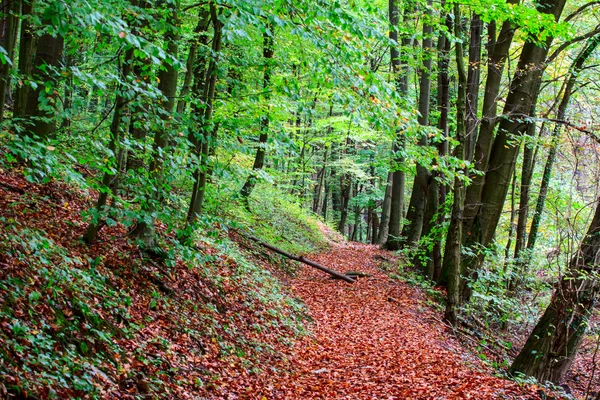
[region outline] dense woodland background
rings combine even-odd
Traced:
[[[181,260],[209,262],[193,252],[199,242],[221,243],[225,230],[242,229],[299,253],[316,250],[301,238],[321,235],[314,227],[316,216],[351,240],[380,245],[403,254],[404,269],[413,267],[421,285],[440,288],[447,298],[438,300],[450,325],[471,327],[507,351],[515,343],[523,346],[507,368],[510,372],[560,384],[583,341],[598,340],[593,315],[598,293],[598,260],[600,253],[600,179],[599,86],[600,2],[573,0],[470,0],[310,1],[264,0],[198,2],[185,0],[2,0],[0,8],[0,124],[1,166],[3,174],[23,174],[32,185],[65,182],[89,201],[81,210],[83,248],[102,241],[103,232],[120,228],[143,252],[163,261],[167,270]],[[19,260],[34,272],[60,256],[43,226],[27,230],[16,216],[0,217],[3,266]],[[2,278],[3,369],[18,362],[19,336],[32,328],[11,310],[19,297],[34,301],[47,294],[29,289],[27,279],[16,279],[7,268]],[[100,261],[73,258],[67,264],[99,265]],[[292,226],[285,220],[290,213],[305,222]],[[14,389],[28,387],[21,382],[3,382]],[[4,190],[23,190],[3,180]],[[74,290],[86,290],[70,277]],[[59,214],[46,216],[49,225]],[[82,393],[94,391],[81,383]]]

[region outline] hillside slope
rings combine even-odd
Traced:
[[[131,241],[122,226],[104,226],[96,243],[87,246],[80,239],[86,227],[80,215],[91,203],[91,196],[58,181],[43,185],[30,184],[20,174],[4,170],[0,176],[0,392],[27,398],[133,398],[145,394],[158,398],[186,399],[203,398],[227,383],[222,379],[234,370],[244,374],[263,374],[266,366],[281,355],[272,348],[277,343],[292,343],[293,337],[302,332],[300,305],[290,297],[269,272],[249,261],[228,238],[206,239],[190,252],[179,249],[170,252],[165,259],[142,253]],[[176,246],[176,242],[164,238],[168,245]]]

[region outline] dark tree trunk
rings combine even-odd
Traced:
[[[377,244],[377,239],[379,231],[380,223],[377,212],[376,212],[375,208],[371,208],[370,211],[371,232],[370,243],[373,244]]]
[[[164,174],[163,169],[169,141],[169,129],[173,120],[172,113],[175,107],[175,98],[177,90],[178,72],[173,63],[165,62],[157,75],[159,80],[158,89],[165,98],[162,107],[161,118],[164,124],[164,128],[155,131],[151,163],[149,169],[151,180],[148,184],[154,187],[148,196],[149,200],[142,204],[142,210],[145,214],[150,216],[150,224],[141,219],[132,234],[141,240],[146,248],[151,248],[155,246],[156,238],[154,223],[154,214],[158,207],[163,206],[164,198],[162,192],[164,184]],[[172,26],[168,28],[164,35],[168,53],[176,60],[178,56],[179,24],[179,15],[178,2],[170,3],[169,12]]]
[[[389,226],[391,206],[391,200],[392,196],[391,192],[393,184],[393,172],[388,172],[386,183],[386,187],[382,204],[381,218],[375,244],[383,244],[387,241]]]
[[[117,177],[109,169],[104,173],[101,185],[102,185],[95,209],[96,216],[90,223],[83,237],[87,243],[93,242],[103,224],[103,219],[102,217],[105,213],[105,209],[109,195],[114,191]],[[123,93],[123,85],[120,85],[115,101],[115,105],[112,119],[110,127],[110,133],[109,152],[113,155],[111,162],[117,175],[120,170],[120,158],[113,156],[118,154],[121,141],[121,124],[127,101]],[[125,81],[131,70],[131,64],[133,57],[133,49],[128,49],[125,55],[121,69],[121,79]]]
[[[340,192],[341,196],[340,213],[340,220],[338,226],[338,231],[344,235],[346,231],[345,229],[347,221],[348,213],[348,208],[350,200],[352,196],[352,184],[351,177],[347,174],[345,174],[340,177]]]
[[[261,125],[261,131],[259,138],[258,145],[252,171],[242,188],[240,193],[246,208],[249,209],[248,198],[252,192],[256,184],[257,180],[256,171],[263,170],[267,143],[270,117],[268,111],[262,116]],[[263,87],[265,94],[264,96],[267,103],[270,99],[269,90],[271,80],[272,70],[271,64],[274,54],[274,39],[273,35],[274,29],[274,25],[270,24],[263,34],[263,58],[264,64]]]
[[[18,17],[20,10],[20,0],[2,0],[1,6],[5,16],[0,24],[0,46],[4,48],[10,61],[14,63],[14,51],[16,43],[16,38],[18,22]],[[10,66],[9,62],[0,64],[0,122],[4,121],[4,111],[7,95],[9,93],[11,80],[9,74]]]
[[[444,32],[441,31],[438,42],[438,81],[437,106],[440,116],[438,122],[438,127],[443,135],[443,139],[437,146],[440,157],[445,157],[449,151],[448,145],[449,129],[448,120],[449,114],[450,92],[450,82],[448,69],[450,58],[450,41]],[[441,242],[438,238],[433,245],[430,267],[428,267],[427,276],[437,283],[440,279],[442,266]],[[438,203],[441,208],[438,208],[438,216],[435,223],[439,226],[444,224],[446,219],[445,210],[448,186],[438,184]],[[448,32],[452,32],[452,17],[447,14],[445,18],[445,24]],[[435,171],[434,177],[443,175],[439,171]]]
[[[542,180],[534,214],[532,220],[527,245],[527,250],[533,250],[536,241],[547,194],[552,173],[553,166],[556,156],[558,140],[560,136],[561,128],[560,122],[554,126],[550,148],[544,170]],[[577,78],[579,73],[582,69],[584,64],[593,52],[600,44],[600,35],[596,35],[589,39],[585,47],[577,57],[570,69],[570,73],[565,86],[562,99],[557,111],[557,120],[561,121],[565,120],[571,96],[574,90]]]
[[[487,72],[482,109],[482,116],[479,129],[479,133],[474,148],[472,161],[476,170],[486,172],[493,139],[497,113],[497,101],[499,97],[503,72],[505,64],[515,31],[515,26],[507,19],[503,24],[497,39],[495,35],[495,23],[490,24],[489,35],[489,54],[487,62]],[[471,182],[466,191],[464,216],[463,217],[464,237],[466,241],[474,234],[472,223],[479,210],[481,194],[483,189],[484,175],[474,175]],[[516,4],[520,0],[507,0],[507,4]]]
[[[32,8],[31,1],[23,0],[22,7],[22,13],[23,18],[21,24],[21,28],[19,46],[19,60],[18,71],[20,76],[27,78],[31,77],[33,66],[33,60],[36,44],[36,39],[33,34],[32,27],[30,23],[30,16],[32,12]],[[15,95],[15,100],[13,110],[13,116],[16,118],[24,118],[30,84],[21,82],[17,84]]]
[[[384,247],[390,250],[400,250],[401,242],[402,216],[404,205],[404,192],[405,176],[401,166],[404,162],[404,151],[405,141],[402,132],[397,131],[392,150],[392,181],[391,188],[390,215],[387,232],[387,238],[385,242]],[[407,57],[401,57],[400,49],[396,44],[390,47],[390,54],[392,70],[396,84],[396,89],[401,96],[406,96],[408,89]],[[398,34],[399,12],[396,0],[389,0],[389,19],[391,27],[389,34],[390,39],[398,44]],[[406,3],[404,11],[405,15],[410,14],[412,5]],[[404,37],[402,41],[404,46],[410,44],[410,38]]]
[[[199,216],[204,200],[207,180],[209,169],[209,153],[213,130],[211,125],[212,121],[215,92],[218,75],[218,65],[222,42],[222,32],[223,24],[220,20],[216,4],[212,1],[210,5],[211,21],[213,25],[213,31],[212,50],[205,74],[196,75],[195,90],[193,92],[198,93],[202,90],[202,94],[200,98],[203,105],[202,107],[194,106],[194,112],[198,120],[199,138],[198,133],[192,132],[191,142],[195,148],[195,153],[198,158],[200,166],[195,169],[193,174],[194,182],[187,217],[187,222],[188,226],[193,225]],[[200,62],[198,65],[199,72],[204,69],[204,65]],[[202,56],[200,61],[205,60]]]
[[[466,243],[469,247],[476,245],[484,247],[488,246],[491,242],[497,226],[507,194],[515,164],[519,147],[512,138],[524,136],[528,128],[527,118],[532,110],[537,96],[548,50],[552,41],[550,36],[543,45],[539,45],[531,40],[524,44],[516,71],[511,83],[503,115],[509,116],[501,120],[492,148],[488,165],[486,169],[485,180],[481,197],[479,210],[473,221],[471,233]],[[540,12],[550,14],[558,21],[566,0],[543,0],[536,6]],[[463,263],[463,272],[467,282],[477,280],[478,268],[483,256],[479,254],[465,259]],[[462,300],[466,301],[470,298],[471,292],[470,285],[464,283],[463,287]]]
[[[539,147],[536,143],[530,145],[526,140],[524,152],[521,179],[518,215],[515,233],[516,236],[515,241],[514,258],[515,262],[515,270],[509,280],[507,287],[509,292],[513,293],[521,280],[523,267],[524,257],[523,253],[526,237],[526,230],[529,213],[530,189],[538,151]],[[528,134],[530,138],[535,135],[536,126],[535,122],[531,122],[528,128]],[[536,111],[532,109],[532,114]]]
[[[27,129],[30,134],[44,141],[55,133],[56,126],[56,111],[47,109],[50,107],[54,109],[57,105],[59,98],[57,78],[53,69],[59,66],[61,61],[64,44],[62,36],[58,35],[55,37],[46,33],[39,38],[33,63],[33,67],[31,71],[33,79],[38,83],[37,88],[28,92],[25,107],[25,117],[29,119]],[[53,83],[52,90],[48,91],[44,89],[47,87],[49,81]],[[46,103],[45,107],[39,99],[40,95],[44,97]],[[50,25],[51,21],[43,21],[43,25]]]
[[[462,246],[462,226],[461,222],[464,209],[464,197],[465,189],[463,180],[457,175],[454,182],[454,199],[449,230],[443,259],[444,267],[448,272],[447,299],[445,318],[452,326],[456,325],[457,317],[457,309],[460,297],[460,270]],[[457,118],[456,139],[458,144],[454,154],[460,159],[464,159],[466,147],[466,108],[467,74],[464,64],[463,46],[456,44],[455,48],[458,76],[458,85],[456,105]],[[460,10],[459,5],[455,3],[454,8],[455,21],[454,26],[455,37],[462,38],[462,25],[460,21]],[[462,173],[467,173],[464,167]]]
[[[426,203],[427,202],[430,179],[430,175],[426,166],[417,163],[413,187],[406,218],[407,222],[402,231],[402,236],[406,238],[406,243],[410,246],[416,246],[420,239],[424,223]],[[423,66],[420,68],[419,91],[419,114],[418,121],[421,126],[429,126],[429,118],[431,95],[431,76],[433,44],[432,43],[432,35],[433,27],[426,23],[423,26],[423,37],[422,50],[424,54]],[[428,146],[427,135],[422,134],[419,140],[419,146]],[[425,15],[426,21],[430,18],[431,8],[427,6]],[[432,4],[429,0],[428,5]]]
[[[319,172],[317,176],[317,184],[315,188],[315,195],[314,195],[312,208],[313,212],[317,214],[321,213],[322,206],[322,201],[323,193],[325,185],[325,179],[327,172],[327,163],[328,159],[329,147],[327,146],[324,150],[323,161],[323,165]]]
[[[548,381],[559,383],[571,365],[584,336],[593,307],[597,300],[599,286],[597,281],[598,265],[598,259],[600,255],[600,202],[596,207],[594,217],[588,231],[575,255],[571,259],[568,269],[562,279],[558,283],[549,305],[529,337],[523,348],[513,363],[510,369],[511,373],[519,372],[536,378],[541,382]]]
[[[210,25],[211,17],[209,9],[205,7],[202,7],[198,16],[198,22],[194,31],[194,36],[190,43],[190,47],[186,63],[186,72],[181,90],[179,95],[179,99],[177,103],[177,113],[184,113],[187,102],[187,97],[190,93],[192,89],[192,85],[194,78],[194,72],[196,71],[195,64],[198,60],[198,49],[207,46],[209,38],[209,35],[206,34]]]

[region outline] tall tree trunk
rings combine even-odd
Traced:
[[[450,82],[448,69],[450,58],[450,40],[446,37],[446,33],[440,32],[438,43],[438,75],[437,84],[438,88],[437,99],[437,106],[440,116],[438,122],[438,129],[443,133],[443,140],[437,146],[440,157],[445,157],[449,151],[449,127],[448,122],[449,118],[450,88]],[[431,257],[432,261],[428,266],[427,276],[437,283],[440,279],[442,268],[441,240],[437,238],[433,246]],[[447,185],[440,185],[438,182],[438,215],[436,221],[437,226],[441,226],[445,223],[446,217],[445,209],[446,205]],[[448,33],[452,31],[453,27],[451,14],[447,13],[445,17],[445,24]],[[443,176],[440,171],[434,171],[434,178]]]
[[[514,361],[510,369],[511,373],[519,372],[536,378],[541,382],[548,381],[559,383],[571,365],[584,336],[593,307],[596,303],[599,288],[598,279],[598,260],[600,256],[600,203],[598,203],[591,225],[578,250],[572,258],[565,274],[556,285],[556,289],[545,312],[533,330],[521,351]]]
[[[15,100],[13,110],[13,116],[16,118],[24,118],[25,112],[30,85],[22,80],[30,79],[33,67],[33,58],[35,53],[36,43],[36,39],[33,33],[33,29],[31,25],[30,18],[32,11],[32,7],[31,0],[23,0],[22,7],[22,18],[19,45],[19,60],[18,71],[19,75],[22,79],[17,84],[15,95]]]
[[[93,242],[104,223],[103,217],[109,194],[113,192],[115,188],[115,183],[120,170],[120,160],[116,155],[118,154],[121,141],[122,120],[127,102],[127,98],[123,94],[125,86],[121,84],[118,89],[110,128],[110,140],[108,148],[109,152],[112,156],[108,167],[103,175],[100,192],[96,204],[94,218],[89,224],[83,238],[88,243]],[[121,80],[126,80],[131,70],[131,64],[134,52],[133,49],[127,49],[121,68]]]
[[[481,61],[482,35],[483,25],[480,16],[474,13],[471,19],[469,38],[469,56],[467,77],[466,110],[466,117],[465,156],[465,160],[472,160],[479,122],[478,115],[478,106],[480,79]]]
[[[381,218],[375,244],[384,244],[387,240],[389,226],[391,206],[391,202],[392,196],[391,192],[393,184],[393,172],[388,172],[386,183],[386,187],[382,204]]]
[[[523,136],[527,130],[529,125],[526,120],[529,116],[539,92],[540,81],[545,67],[544,63],[553,37],[549,37],[544,44],[538,45],[533,39],[529,40],[524,44],[516,71],[511,83],[503,115],[509,116],[501,120],[492,148],[486,172],[479,210],[473,221],[471,233],[466,243],[470,247],[476,246],[485,247],[491,243],[502,211],[514,169],[519,146],[513,143],[513,138]],[[477,280],[478,269],[482,259],[482,254],[465,258],[463,265],[463,272],[467,282]],[[552,15],[557,22],[564,7],[565,0],[544,0],[537,4],[538,11]],[[465,284],[461,300],[466,301],[470,298],[471,292],[470,285]]]
[[[194,79],[195,65],[198,59],[198,50],[208,45],[209,35],[206,34],[210,25],[211,19],[210,9],[202,7],[198,16],[198,22],[195,28],[193,38],[190,43],[190,47],[186,63],[186,72],[181,90],[179,95],[179,99],[177,103],[177,113],[183,113],[187,103],[187,97],[190,93],[192,89],[192,84]]]
[[[529,144],[526,139],[524,148],[519,201],[519,205],[517,223],[515,232],[516,236],[514,253],[515,265],[516,270],[513,273],[508,282],[508,291],[512,293],[516,288],[521,279],[520,279],[523,266],[523,253],[526,237],[526,230],[529,213],[530,189],[538,151],[539,147],[537,143]],[[532,138],[535,134],[536,126],[536,122],[531,122],[528,131],[528,136]],[[532,109],[532,114],[536,111]]]
[[[527,250],[533,250],[537,239],[539,227],[548,191],[552,173],[553,166],[556,156],[558,141],[561,131],[561,124],[556,122],[552,135],[552,139],[543,174],[542,180],[534,214],[532,220],[527,245]],[[584,64],[593,52],[600,44],[600,34],[590,38],[583,49],[578,55],[571,66],[569,75],[566,82],[562,98],[557,111],[557,121],[564,121],[566,117],[571,97],[575,87],[578,76],[582,69]],[[529,260],[524,260],[524,266],[525,268]]]
[[[474,148],[472,161],[476,170],[486,172],[492,144],[494,137],[494,129],[497,119],[497,101],[499,96],[504,68],[505,64],[515,31],[515,25],[507,19],[502,25],[499,35],[495,38],[495,23],[490,23],[489,36],[489,44],[487,66],[487,72],[482,109],[482,116],[479,129],[479,133]],[[481,194],[483,188],[484,176],[478,174],[471,177],[472,180],[466,191],[464,216],[463,215],[464,241],[474,235],[473,220],[479,211]],[[507,4],[518,4],[520,0],[507,0]]]
[[[469,63],[466,71],[465,92],[465,103],[460,106],[464,107],[464,143],[460,144],[464,147],[456,149],[464,152],[460,159],[470,160],[472,157],[476,134],[479,121],[477,117],[478,101],[478,92],[480,77],[479,71],[481,56],[481,45],[482,23],[479,14],[473,14],[470,22],[469,45]],[[446,284],[450,274],[449,268],[454,266],[449,261],[452,259],[444,257],[443,265],[433,268],[432,276],[437,275],[436,281],[442,284]],[[452,235],[460,234],[463,241],[463,228],[459,229],[451,226],[448,231],[446,239],[446,243],[456,243],[457,239]],[[455,222],[463,225],[464,204],[456,211],[461,213],[461,218]],[[463,181],[460,191],[461,199],[459,200],[464,202],[464,198],[466,189]],[[442,115],[444,128],[448,130],[447,111]],[[449,84],[447,81],[447,63],[446,66],[445,76],[442,77],[444,86]],[[441,90],[448,90],[447,87],[442,87]],[[444,93],[445,97],[450,94]],[[445,150],[447,153],[447,143]]]
[[[199,165],[193,173],[194,181],[187,217],[187,225],[190,226],[194,224],[199,216],[204,201],[207,179],[209,168],[209,155],[212,129],[211,126],[216,85],[218,76],[218,65],[222,42],[222,31],[223,25],[219,18],[219,14],[216,3],[210,2],[211,21],[213,25],[212,53],[206,69],[205,80],[200,76],[196,76],[195,90],[196,94],[202,87],[202,93],[201,98],[203,107],[194,106],[194,112],[198,118],[200,134],[192,133],[191,141],[195,148],[195,153],[199,161]],[[199,69],[203,69],[203,66],[199,65]]]
[[[154,225],[155,220],[154,213],[164,200],[162,192],[164,186],[164,173],[163,169],[169,141],[169,130],[173,120],[172,115],[175,105],[175,98],[177,90],[178,72],[173,62],[164,62],[158,74],[158,89],[165,98],[162,107],[161,117],[163,124],[154,134],[153,155],[149,168],[150,176],[150,184],[154,188],[148,196],[149,200],[143,203],[142,210],[151,219],[148,224],[145,219],[141,219],[133,232],[134,236],[141,240],[146,248],[155,247],[156,237]],[[178,54],[179,28],[179,0],[169,4],[169,18],[171,25],[167,29],[164,35],[168,54],[177,60]]]
[[[452,326],[456,325],[457,319],[457,311],[460,295],[460,287],[462,240],[462,226],[461,222],[464,209],[464,198],[465,188],[463,179],[457,174],[454,183],[454,199],[448,237],[446,244],[443,261],[448,272],[447,299],[445,318]],[[458,77],[458,85],[456,105],[457,118],[456,137],[458,144],[455,150],[456,158],[464,159],[466,148],[466,107],[467,75],[464,61],[463,46],[456,44],[455,49]],[[455,21],[453,26],[456,38],[462,38],[462,25],[460,19],[460,6],[455,3],[454,8]],[[461,171],[466,174],[466,165]]]
[[[321,209],[323,219],[326,223],[327,222],[328,214],[328,207],[329,199],[331,196],[331,185],[329,185],[329,180],[330,180],[327,175],[326,175],[324,179],[324,196],[322,206],[322,211]],[[331,172],[329,172],[329,176],[331,176]]]
[[[263,168],[264,164],[268,135],[270,117],[268,111],[262,116],[261,125],[261,131],[260,135],[252,172],[248,177],[240,192],[241,196],[246,208],[249,209],[248,198],[256,185],[257,179],[256,173]],[[270,23],[266,28],[263,37],[263,58],[264,64],[263,85],[265,102],[269,102],[270,98],[269,89],[271,80],[272,70],[271,64],[274,54],[274,26]]]
[[[58,82],[54,73],[53,68],[58,67],[62,58],[64,43],[62,36],[58,35],[54,36],[46,33],[39,38],[37,45],[31,73],[34,80],[39,81],[36,89],[28,91],[25,107],[25,117],[29,119],[27,129],[31,135],[37,137],[43,141],[54,134],[56,127],[56,111],[49,110],[48,107],[55,108],[59,99],[58,88]],[[53,23],[49,20],[44,20],[42,24],[50,26]],[[40,101],[40,96],[44,97],[45,101]],[[53,87],[48,85],[49,81],[53,83]],[[44,90],[50,86],[50,91]]]
[[[390,250],[396,250],[400,249],[401,241],[402,217],[404,206],[404,192],[405,176],[401,166],[404,162],[404,154],[405,139],[402,132],[398,130],[393,144],[392,153],[392,177],[390,211],[390,215],[387,232],[388,234],[384,247]],[[396,45],[390,45],[390,55],[392,71],[396,85],[396,89],[401,96],[406,96],[408,89],[407,56],[401,56],[398,44],[398,34],[399,12],[397,4],[397,0],[389,0],[389,19],[391,28],[389,33],[389,37]],[[404,14],[407,15],[411,12],[412,4],[405,4]],[[403,46],[410,45],[410,39],[405,36],[402,40]]]
[[[315,195],[314,195],[312,208],[313,212],[317,214],[321,213],[322,205],[322,201],[323,193],[325,185],[325,179],[327,172],[327,165],[329,149],[329,146],[326,146],[324,150],[323,161],[323,165],[318,174],[317,179],[317,184],[315,188]]]
[[[20,11],[20,0],[2,0],[1,7],[5,15],[0,26],[0,46],[4,48],[11,63],[15,62],[14,52],[16,40],[18,16]],[[0,63],[0,124],[4,119],[4,111],[7,95],[10,88],[11,77],[9,73],[11,65],[8,60],[4,63]]]
[[[420,239],[424,223],[425,211],[428,194],[430,180],[430,174],[426,166],[417,161],[416,171],[406,219],[408,223],[403,227],[402,236],[406,238],[406,243],[410,246],[415,246]],[[422,50],[424,54],[423,66],[420,68],[419,91],[419,112],[418,123],[422,126],[429,126],[429,118],[431,95],[431,75],[433,46],[432,41],[433,27],[426,22],[423,26],[423,37]],[[421,134],[418,145],[423,147],[428,146],[427,135]],[[431,18],[431,0],[428,0],[428,6],[426,9],[425,22]]]

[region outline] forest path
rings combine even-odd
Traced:
[[[315,261],[341,272],[358,271],[369,273],[371,277],[360,278],[353,284],[330,279],[328,275],[304,266],[292,283],[292,291],[304,302],[313,321],[311,333],[295,344],[290,361],[293,370],[284,373],[271,375],[260,390],[267,399],[340,399],[529,399],[538,398],[534,388],[521,387],[512,382],[492,376],[490,371],[474,356],[465,351],[445,325],[440,322],[442,315],[426,304],[426,297],[416,289],[389,277],[381,268],[382,260],[390,258],[389,266],[395,262],[388,253],[373,246],[355,243],[336,244],[329,252],[309,257]]]

